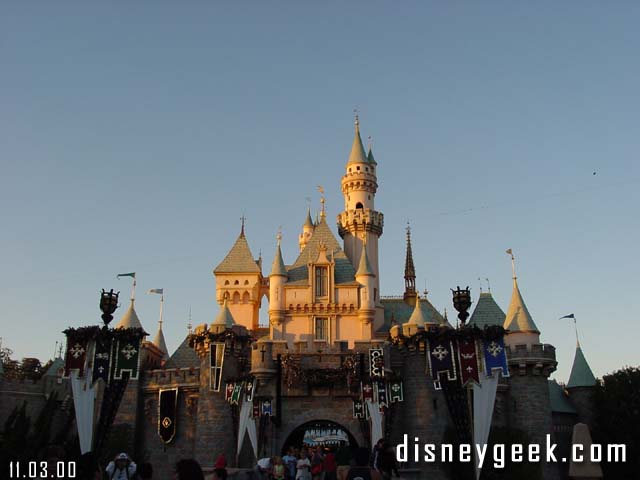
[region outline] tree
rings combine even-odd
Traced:
[[[35,358],[23,358],[22,363],[20,367],[21,373],[21,377],[24,379],[34,380],[35,381],[40,379],[43,372],[42,365],[39,359]]]
[[[602,466],[605,478],[614,478],[620,480],[629,480],[636,479],[640,468],[640,436],[637,431],[640,426],[640,367],[627,367],[605,376],[597,385],[594,398],[595,402],[595,414],[593,434],[594,443],[603,444],[603,454],[606,453],[606,444],[626,444],[626,462],[607,462],[604,454]]]

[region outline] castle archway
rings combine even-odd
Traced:
[[[281,448],[283,455],[290,446],[298,447],[307,446],[337,447],[344,445],[353,448],[357,448],[358,444],[356,438],[347,428],[340,424],[330,420],[323,420],[319,419],[306,422],[293,429],[287,437]]]

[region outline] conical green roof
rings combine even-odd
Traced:
[[[280,245],[278,243],[276,254],[273,261],[270,276],[278,275],[283,276],[288,276],[284,262],[282,256]]]
[[[492,325],[504,326],[506,315],[494,300],[490,292],[481,293],[468,323],[468,325],[474,325],[480,328],[484,328],[486,326],[494,326]]]
[[[577,346],[569,381],[566,388],[581,387],[591,387],[596,385],[596,379],[590,367],[587,362],[585,357],[579,344]]]
[[[347,165],[355,163],[366,163],[368,162],[362,142],[360,135],[359,127],[359,123],[356,119],[355,133],[351,151],[347,164]]]
[[[367,158],[368,163],[375,165],[377,165],[377,163],[374,158],[371,147],[369,147]]]
[[[367,252],[366,245],[363,245],[358,268],[356,272],[356,277],[362,275],[375,276],[374,272],[369,261]]]
[[[168,357],[168,350],[163,332],[161,324],[160,325],[152,343],[160,350],[163,352],[163,358],[165,361]]]
[[[223,325],[227,328],[231,328],[235,323],[235,322],[227,304],[227,299],[225,299],[217,316],[212,325]]]
[[[576,414],[577,412],[575,408],[570,401],[561,385],[560,385],[554,380],[548,380],[549,394],[550,397],[551,411],[555,413],[565,413]]]
[[[520,292],[516,279],[514,277],[514,282],[513,291],[509,308],[505,318],[504,328],[512,332],[529,332],[540,333],[528,310]]]
[[[310,208],[308,208],[307,213],[307,215],[304,223],[304,227],[314,227],[314,225],[310,212]]]

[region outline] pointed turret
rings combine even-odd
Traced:
[[[308,207],[307,211],[307,215],[305,221],[303,225],[303,227],[308,227],[312,228],[314,227],[314,223],[312,219],[310,211],[310,207]]]
[[[367,249],[363,247],[361,254],[359,263],[358,268],[356,272],[356,278],[359,276],[376,276],[371,265],[368,258]]]
[[[425,326],[427,322],[423,311],[420,304],[420,297],[416,294],[416,300],[414,309],[409,319],[403,326],[404,334],[409,336],[415,334],[419,330],[424,330]]]
[[[504,323],[504,328],[508,330],[512,333],[514,332],[533,333],[538,334],[540,333],[529,312],[520,292],[516,277],[513,280],[513,290],[510,305]]]
[[[225,299],[221,307],[220,311],[211,325],[212,328],[222,329],[222,330],[231,328],[235,325],[235,321],[229,309],[227,304],[227,300]]]
[[[310,211],[310,207],[308,207],[306,216],[305,221],[303,225],[302,231],[299,236],[299,246],[301,252],[308,243],[314,232],[316,225],[312,219]]]
[[[364,149],[360,134],[359,123],[359,119],[356,113],[355,122],[355,131],[354,138],[350,155],[348,160],[347,165],[357,163],[368,163],[367,157]]]
[[[273,261],[271,270],[270,277],[277,276],[282,276],[286,277],[288,276],[281,252],[280,241],[278,241],[277,249],[276,254]]]
[[[469,326],[473,325],[483,329],[486,326],[504,326],[506,317],[505,313],[502,310],[497,304],[493,298],[491,292],[481,292],[473,312],[468,323]]]
[[[412,255],[411,236],[410,224],[407,224],[406,233],[406,247],[405,270],[404,274],[405,286],[404,298],[407,303],[413,305],[417,295],[415,285],[416,275],[414,263]]]
[[[152,343],[163,353],[162,361],[166,361],[169,357],[168,353],[168,349],[166,343],[162,328],[162,322],[159,322],[159,327],[157,332],[154,338]]]
[[[584,387],[592,387],[596,385],[596,379],[583,353],[580,345],[578,343],[576,350],[573,364],[567,388]]]
[[[126,329],[129,328],[143,328],[134,307],[135,300],[132,298],[130,302],[130,305],[126,312],[125,312],[116,326],[116,328]]]
[[[370,142],[367,155],[367,159],[368,163],[375,165],[377,165],[377,163],[374,158],[374,156],[372,152],[372,146]]]
[[[256,260],[254,259],[245,236],[244,227],[244,221],[243,221],[240,234],[231,249],[223,260],[214,270],[214,274],[225,273],[261,273],[261,270]]]

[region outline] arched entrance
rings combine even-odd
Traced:
[[[308,446],[336,447],[343,445],[353,448],[357,448],[358,446],[356,439],[348,429],[338,423],[328,420],[313,420],[302,424],[295,428],[288,436],[281,449],[283,453],[291,446],[297,447]]]

